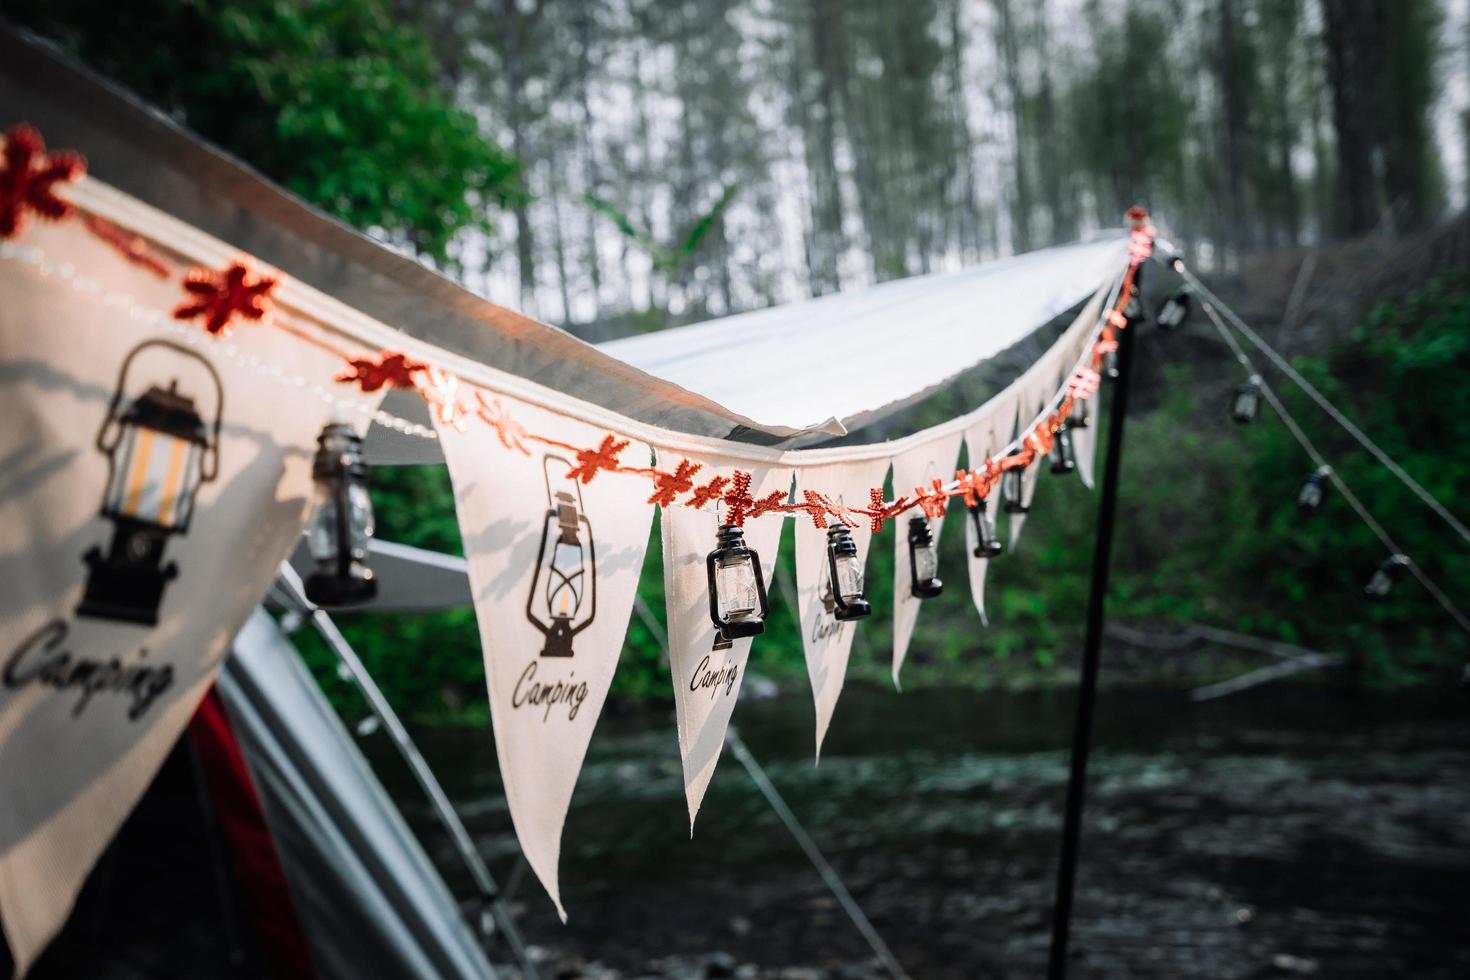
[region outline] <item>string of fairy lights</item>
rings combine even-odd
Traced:
[[[828,529],[828,558],[836,616],[850,621],[870,614],[851,526],[862,518],[876,527],[912,508],[921,512],[907,521],[912,593],[922,599],[940,595],[937,545],[929,522],[943,516],[947,500],[961,497],[977,530],[976,558],[994,558],[1003,550],[986,499],[996,486],[1009,514],[1025,513],[1023,471],[1045,457],[1056,474],[1076,469],[1070,429],[1091,424],[1087,405],[1102,378],[1115,375],[1113,332],[1127,325],[1122,310],[1138,315],[1132,279],[1146,253],[1140,253],[1110,288],[1097,322],[1081,340],[1081,350],[1064,383],[1012,440],[978,466],[887,502],[876,488],[869,508],[849,508],[811,490],[803,504],[789,502],[785,491],[764,512],[781,516],[808,516]],[[361,604],[374,597],[377,587],[367,560],[372,511],[366,491],[368,468],[355,428],[334,422],[323,430],[313,468],[318,501],[307,536],[316,567],[306,580],[308,599],[327,607]],[[209,332],[82,273],[73,262],[54,260],[39,246],[0,239],[0,260],[17,263],[40,279],[55,282],[143,326],[237,364],[267,380],[330,404],[339,418],[358,416],[410,437],[438,438],[436,431],[353,399],[241,347],[227,336]],[[768,608],[757,553],[745,545],[741,527],[725,511],[710,568],[711,618],[728,639],[762,632]],[[503,434],[506,448],[518,448],[520,438],[537,438],[509,420],[497,403],[479,406],[478,416]],[[732,482],[749,509],[748,474],[737,471]],[[267,320],[296,334],[301,332],[278,317]],[[601,468],[646,473],[646,469],[622,467],[614,462]],[[711,496],[723,509],[732,494]]]
[[[286,369],[280,364],[245,350],[229,339],[216,339],[185,322],[174,319],[167,311],[144,305],[128,292],[105,288],[99,280],[83,274],[70,261],[53,261],[40,246],[0,240],[0,261],[10,261],[30,269],[40,278],[61,283],[79,295],[100,302],[104,308],[124,314],[134,322],[167,335],[191,347],[207,350],[237,364],[272,382],[317,398],[345,416],[358,416],[404,435],[433,440],[439,437],[434,429],[369,406],[361,399],[343,398],[340,388],[330,388]]]
[[[1304,514],[1312,514],[1322,505],[1327,485],[1334,488],[1389,554],[1373,571],[1362,591],[1373,600],[1386,598],[1402,575],[1411,574],[1461,629],[1470,634],[1470,619],[1381,524],[1309,437],[1256,366],[1226,322],[1226,318],[1320,406],[1435,513],[1460,534],[1464,527],[1457,519],[1303,377],[1196,277],[1176,254],[1158,259],[1178,274],[1186,285],[1168,298],[1155,319],[1164,330],[1175,330],[1184,324],[1197,295],[1202,312],[1248,376],[1235,390],[1231,405],[1231,417],[1241,425],[1256,422],[1262,400],[1270,406],[1315,467],[1298,490],[1297,505]]]
[[[1309,381],[1298,372],[1287,359],[1268,343],[1237,314],[1204,285],[1181,261],[1176,270],[1192,290],[1211,303],[1224,318],[1327,415],[1345,431],[1463,540],[1470,545],[1470,528],[1453,515],[1443,503],[1437,499],[1368,436]]]

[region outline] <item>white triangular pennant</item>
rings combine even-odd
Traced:
[[[800,627],[808,672],[812,687],[816,713],[815,750],[818,757],[845,679],[852,643],[857,629],[868,628],[868,619],[838,621],[828,558],[829,529],[817,527],[808,515],[797,514],[795,531],[796,573]],[[870,488],[881,487],[889,461],[879,460],[811,466],[797,470],[797,498],[802,500],[804,488],[820,492],[837,503],[866,507]],[[865,569],[872,528],[866,519],[854,518],[849,525],[851,537],[856,546],[858,566]],[[827,517],[828,528],[837,521]]]
[[[949,483],[954,476],[962,432],[952,432],[902,453],[893,459],[893,491],[896,496],[912,495],[917,487],[928,486],[936,478]],[[895,546],[894,621],[894,638],[892,676],[895,687],[901,689],[900,674],[922,601],[913,595],[910,585],[908,530],[910,518],[923,516],[915,509],[900,516],[894,523]],[[930,520],[930,528],[937,545],[944,523],[942,519]]]
[[[1038,459],[1021,471],[1021,509],[1017,511],[1006,507],[1007,516],[1008,550],[1015,550],[1035,494],[1037,478],[1042,467],[1046,465],[1046,459]],[[1022,391],[1013,430],[1016,436],[1024,436],[1044,403],[1045,394],[1038,399],[1034,390]]]
[[[126,260],[76,221],[31,225],[22,244],[50,258],[52,274],[17,261],[0,261],[0,461],[0,758],[0,921],[17,970],[22,975],[64,922],[92,866],[151,781],[212,683],[226,650],[297,540],[308,512],[315,439],[336,410],[311,384],[326,382],[342,367],[340,359],[321,349],[323,333],[305,313],[280,305],[275,315],[302,336],[264,324],[242,323],[227,341],[169,317],[184,295],[179,283]]]
[[[691,829],[722,750],[726,730],[737,701],[753,639],[722,640],[711,618],[706,556],[716,548],[716,535],[723,518],[723,504],[713,501],[697,509],[683,505],[682,498],[662,511],[661,526],[671,670],[674,689],[678,735]],[[752,473],[750,495],[760,499],[773,491],[790,492],[791,469],[763,467],[716,457],[659,451],[660,466],[672,470],[684,458],[701,466],[694,477],[695,485],[705,485],[716,476],[731,477],[736,469]],[[747,546],[758,554],[765,583],[770,586],[785,517],[770,514],[745,522],[744,533]]]
[[[980,540],[974,517],[967,509],[965,513],[966,550],[972,599],[984,625],[989,625],[985,607],[984,590],[989,561],[987,557],[975,554]],[[997,426],[996,419],[992,417],[982,420],[967,430],[965,434],[969,464],[972,469],[981,469],[989,457],[999,451],[1005,441]],[[1001,504],[1000,481],[995,482],[985,500],[985,518],[994,526]],[[955,498],[955,503],[963,506],[963,498]]]
[[[1079,477],[1090,490],[1094,487],[1094,476],[1096,451],[1100,421],[1096,412],[1101,393],[1095,393],[1084,403],[1080,403],[1073,416],[1076,419],[1081,411],[1087,411],[1086,425],[1072,427],[1070,431]],[[1085,409],[1080,406],[1085,403]]]
[[[574,450],[517,437],[510,439],[525,451],[504,446],[496,429],[474,421],[464,433],[440,424],[440,436],[453,483],[484,657],[496,748],[510,813],[525,856],[565,920],[557,882],[561,834],[574,787],[618,662],[645,555],[653,511],[646,477],[594,470],[590,481],[571,472],[578,461]],[[608,433],[604,429],[488,392],[478,394],[509,422],[572,447],[596,448]],[[618,456],[625,465],[647,466],[651,450],[635,441]]]

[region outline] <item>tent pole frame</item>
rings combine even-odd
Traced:
[[[1124,431],[1133,362],[1133,337],[1139,322],[1118,332],[1117,371],[1109,413],[1108,442],[1101,486],[1083,652],[1070,763],[1047,974],[1049,980],[1062,980],[1067,976],[1069,937],[1089,758],[1106,607]],[[1134,282],[1137,309],[1142,309],[1140,275]]]

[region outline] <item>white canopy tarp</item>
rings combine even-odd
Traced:
[[[1126,237],[1119,235],[1095,241],[1039,250],[958,272],[919,276],[601,344],[598,348],[644,371],[702,395],[765,426],[834,432],[854,429],[930,393],[955,376],[1003,352],[1093,294],[1099,286],[1120,272],[1126,257]]]
[[[1126,261],[1127,238],[1119,235],[1026,253],[957,272],[923,275],[599,344],[597,351],[751,422],[753,431],[781,434],[778,445],[807,444],[861,428],[927,396],[961,374],[1008,351],[1118,277]],[[369,459],[381,465],[440,462],[438,445],[374,425],[368,440]],[[428,411],[413,392],[393,392],[383,405],[389,412],[427,425]]]

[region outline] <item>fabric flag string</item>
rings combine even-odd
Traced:
[[[671,672],[674,688],[677,729],[691,830],[724,744],[725,732],[737,701],[753,638],[723,639],[711,620],[707,561],[726,510],[719,499],[711,499],[699,508],[672,506],[662,508],[660,520]],[[695,467],[695,482],[702,486],[725,485],[741,467],[751,474],[750,496],[759,499],[775,491],[789,495],[792,476],[790,468],[753,467],[717,457],[697,457],[680,453],[677,458],[688,458]],[[771,583],[785,519],[751,521],[744,526],[747,545],[758,554],[765,583]],[[666,454],[658,452],[662,464]]]
[[[247,362],[288,363],[323,377],[335,369],[335,358],[298,336],[274,330],[240,331],[227,348],[200,331],[138,314],[177,301],[177,287],[138,264],[120,262],[110,246],[74,222],[31,226],[27,241],[67,259],[69,274],[86,278],[87,289],[70,289],[15,262],[0,268],[0,357],[8,367],[0,379],[0,459],[7,460],[0,490],[0,603],[0,744],[0,922],[21,974],[65,921],[93,864],[152,779],[211,684],[231,640],[261,597],[302,530],[309,509],[313,444],[334,408],[321,399],[269,397]],[[108,302],[119,295],[136,297],[138,306]],[[378,397],[347,394],[370,408]]]
[[[439,433],[452,479],[484,659],[495,744],[511,817],[527,860],[565,920],[558,879],[560,839],[571,797],[618,661],[648,543],[653,511],[644,482],[622,474],[575,471],[576,458],[555,446],[533,445],[507,453],[490,426],[470,426],[464,431],[439,420]],[[526,423],[577,446],[595,438],[599,431],[588,424],[502,397]],[[650,449],[633,442],[621,450],[623,457],[648,462]]]

